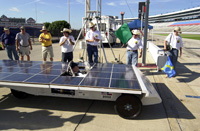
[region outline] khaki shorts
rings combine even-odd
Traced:
[[[19,55],[23,56],[25,55],[29,56],[27,55],[30,55],[30,47],[28,45],[27,47],[19,46]]]
[[[47,58],[47,55],[51,58],[55,57],[54,56],[53,51],[53,47],[51,46],[46,47],[42,46],[42,58],[45,59]]]

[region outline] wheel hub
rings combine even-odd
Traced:
[[[124,104],[124,109],[128,111],[130,111],[132,108],[133,110],[132,105],[128,104],[126,104],[125,106]]]

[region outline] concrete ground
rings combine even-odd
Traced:
[[[8,88],[4,87],[0,88],[0,130],[13,131],[18,130],[22,130],[26,131],[31,130],[74,131],[72,130],[83,131],[125,131],[129,130],[134,131],[141,130],[164,131],[174,130],[195,131],[200,130],[200,110],[199,98],[186,97],[186,95],[195,96],[200,96],[200,80],[199,76],[200,70],[200,55],[198,50],[200,49],[200,42],[187,39],[184,39],[183,57],[179,58],[177,76],[173,78],[167,78],[165,73],[157,72],[157,70],[152,68],[145,68],[141,67],[140,70],[147,76],[159,93],[163,101],[161,104],[148,106],[144,106],[142,113],[136,120],[127,120],[120,117],[115,113],[113,106],[114,106],[114,102],[78,99],[58,98],[38,96],[31,96],[26,99],[18,99],[13,96]],[[30,60],[37,61],[41,61],[41,45],[34,45]],[[126,63],[126,48],[114,48],[115,55],[122,60],[122,62]],[[55,56],[53,61],[61,61],[61,54],[59,44],[53,44],[54,52]],[[78,45],[74,53],[74,61],[77,61],[82,54],[83,50]],[[115,61],[109,48],[104,48],[109,62],[113,62]],[[162,46],[164,37],[160,36],[154,36],[154,41],[157,45]],[[0,59],[7,59],[5,51],[0,50]],[[147,63],[154,63],[154,62],[151,56],[147,51]],[[140,58],[138,62],[142,62]]]

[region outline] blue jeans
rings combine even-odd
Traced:
[[[63,63],[68,62],[69,62],[73,60],[73,52],[63,53],[62,51],[62,62],[65,62]]]
[[[16,50],[16,46],[14,45],[5,45],[5,49],[7,53],[8,58],[11,60],[13,60],[13,58],[12,53],[14,56],[15,60],[19,60],[19,58],[18,54]]]
[[[138,60],[138,51],[133,51],[135,52],[129,51],[127,51],[127,64],[129,65],[133,65],[137,66]]]
[[[167,53],[170,58],[171,61],[174,67],[174,69],[175,69],[178,58],[178,55],[179,51],[175,49],[173,49],[167,52]]]
[[[87,50],[89,59],[89,63],[98,63],[98,51],[97,46],[92,46],[88,44],[87,46]],[[94,62],[92,57],[92,56],[94,56]]]

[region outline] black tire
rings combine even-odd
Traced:
[[[28,94],[24,92],[19,91],[12,89],[11,90],[11,94],[12,92],[13,96],[17,97],[15,98],[23,99],[28,97]]]
[[[131,119],[136,118],[139,114],[140,116],[140,114],[142,110],[142,104],[139,98],[133,95],[122,95],[116,100],[115,107],[114,105],[115,110],[118,114],[120,116],[123,118],[127,119]]]

